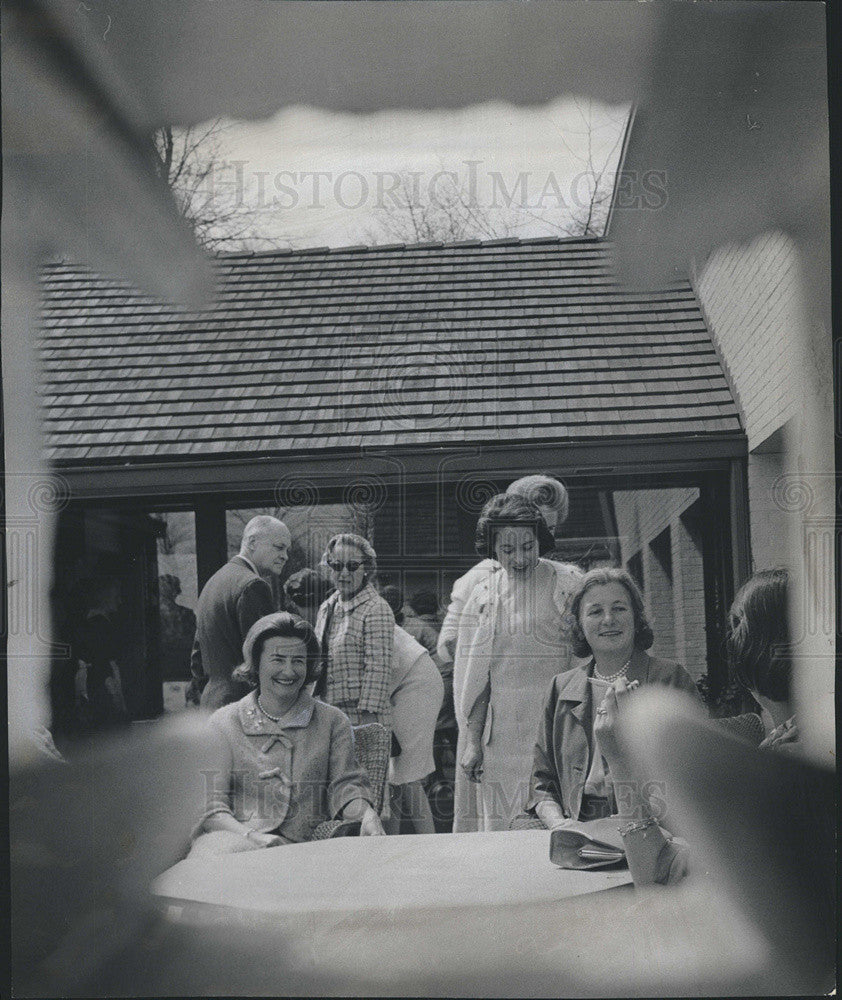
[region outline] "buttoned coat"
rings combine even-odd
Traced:
[[[317,692],[324,691],[324,700],[341,708],[356,725],[362,721],[361,712],[373,713],[379,722],[390,729],[391,723],[390,692],[392,688],[392,666],[395,621],[392,609],[369,582],[355,595],[345,602],[335,590],[320,607],[316,617],[315,631],[325,658],[325,674],[316,688]]]
[[[235,556],[208,579],[200,595],[197,607],[197,625],[191,667],[195,682],[204,686],[201,697],[201,707],[214,710],[245,695],[248,687],[231,679],[232,670],[243,662],[242,645],[248,630],[260,618],[276,611],[270,586],[239,555]]]
[[[568,818],[579,819],[583,794],[591,756],[592,713],[594,709],[588,678],[593,675],[594,663],[592,658],[587,664],[577,666],[556,676],[553,680],[545,701],[534,750],[534,760],[526,811],[533,812],[537,802],[550,800],[559,804]],[[638,680],[642,684],[660,684],[679,689],[699,698],[698,690],[691,677],[681,665],[654,657],[641,650],[634,650],[626,677],[628,681]]]
[[[345,805],[355,799],[374,800],[367,776],[355,759],[351,722],[340,710],[315,699],[303,691],[293,708],[276,723],[258,708],[256,691],[215,711],[209,720],[215,752],[214,766],[206,772],[206,808],[195,834],[203,832],[205,820],[218,813],[228,813],[250,828],[260,832],[275,831],[293,843],[309,840],[315,827],[325,820],[339,817]]]

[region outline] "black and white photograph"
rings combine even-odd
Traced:
[[[809,0],[2,0],[2,350],[3,660],[7,676],[10,958],[3,993],[16,997],[622,997],[828,995],[836,992],[836,712],[840,479],[831,290],[831,7]]]

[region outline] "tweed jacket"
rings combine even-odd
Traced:
[[[209,579],[202,590],[197,607],[196,635],[191,663],[191,671],[198,686],[204,686],[201,698],[201,706],[212,710],[242,697],[248,690],[247,686],[232,681],[231,673],[243,660],[242,645],[249,628],[262,617],[276,611],[269,584],[254,571],[244,559],[236,555]]]
[[[525,809],[533,813],[537,802],[549,800],[559,804],[568,818],[579,819],[583,794],[591,757],[592,710],[591,687],[587,679],[593,674],[594,662],[592,658],[587,664],[578,666],[558,675],[553,679],[538,728],[529,795]],[[695,684],[685,669],[676,663],[653,657],[643,651],[635,650],[626,676],[628,681],[637,680],[642,684],[661,684],[679,689],[700,698]]]
[[[326,819],[337,818],[346,804],[355,799],[374,801],[368,778],[355,759],[351,723],[339,709],[314,699],[303,690],[293,708],[276,724],[259,709],[255,690],[241,700],[218,709],[209,719],[218,765],[205,772],[206,807],[194,835],[203,832],[204,820],[218,813],[228,813],[258,832],[276,831],[293,843],[309,840],[314,828]]]
[[[392,663],[395,621],[393,611],[371,584],[367,584],[349,601],[342,600],[338,592],[331,594],[319,609],[315,630],[324,654],[325,668],[324,700],[341,708],[355,724],[360,723],[360,712],[374,713],[382,724],[390,726],[390,692],[392,688]]]

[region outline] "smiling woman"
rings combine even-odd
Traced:
[[[355,724],[378,722],[391,728],[391,716],[389,696],[392,687],[392,664],[395,621],[393,611],[371,584],[376,570],[376,554],[370,543],[360,535],[345,533],[330,538],[321,562],[329,568],[336,589],[319,608],[315,630],[324,652],[325,669],[316,691],[328,702],[341,708]]]
[[[209,717],[216,767],[204,771],[207,782],[205,810],[194,835],[193,856],[236,852],[309,840],[317,826],[332,817],[360,823],[360,835],[382,835],[382,826],[372,806],[372,793],[367,777],[355,759],[351,726],[344,713],[311,697],[303,688],[318,675],[321,654],[311,625],[288,612],[265,616],[252,626],[243,645],[244,664],[235,671],[236,679],[248,682],[256,689],[239,701],[225,706]]]
[[[544,690],[551,677],[570,664],[571,648],[563,626],[565,604],[580,575],[577,567],[541,558],[554,549],[554,541],[538,505],[517,494],[500,494],[487,501],[476,527],[476,548],[480,555],[495,558],[503,569],[476,585],[464,608],[460,624],[476,620],[476,629],[466,653],[465,678],[459,706],[465,721],[465,748],[459,763],[468,780],[479,783],[479,825],[482,830],[506,830],[521,808],[527,793],[535,730]]]
[[[602,701],[612,685],[621,680],[633,689],[644,684],[657,683],[683,690],[698,698],[697,688],[686,670],[679,664],[651,656],[646,652],[655,640],[645,613],[641,592],[625,569],[599,568],[586,573],[570,600],[569,623],[573,653],[590,661],[554,677],[546,698],[537,740],[526,812],[537,816],[548,829],[560,827],[569,819],[597,819],[611,814],[613,794],[611,779],[595,741],[594,728]]]

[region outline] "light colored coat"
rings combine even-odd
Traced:
[[[483,827],[487,810],[483,805],[483,792],[481,786],[470,781],[458,765],[467,747],[467,720],[475,701],[487,691],[490,678],[494,637],[494,616],[492,606],[497,600],[506,576],[499,564],[488,561],[473,569],[482,573],[464,605],[459,622],[453,674],[454,707],[459,730],[457,745],[457,765],[454,784],[454,832],[472,832]],[[575,588],[582,574],[577,566],[541,558],[541,563],[551,566],[554,571],[553,602],[559,614],[564,612],[570,592]],[[485,711],[483,742],[487,745],[491,738],[494,710],[489,702]],[[548,671],[563,669],[571,661],[559,659],[558,665]],[[526,771],[522,778],[525,782],[529,770],[527,754]]]
[[[477,699],[485,690],[490,676],[494,638],[494,605],[500,598],[500,592],[506,578],[503,572],[492,575],[475,586],[463,612],[465,626],[460,642],[464,655],[464,673],[461,686],[461,694],[457,717],[461,725],[466,721]],[[581,578],[583,572],[574,565],[539,558],[539,564],[549,565],[556,575],[552,594],[554,603],[560,616],[565,613],[569,597]]]
[[[218,813],[229,813],[242,823],[259,832],[276,831],[292,842],[309,840],[313,829],[325,820],[338,817],[345,805],[355,799],[374,801],[367,777],[355,759],[351,723],[339,709],[314,699],[303,690],[294,706],[277,724],[258,709],[256,691],[216,711],[209,719],[216,756],[215,767],[206,772],[206,808],[195,833],[202,832],[204,820]]]

